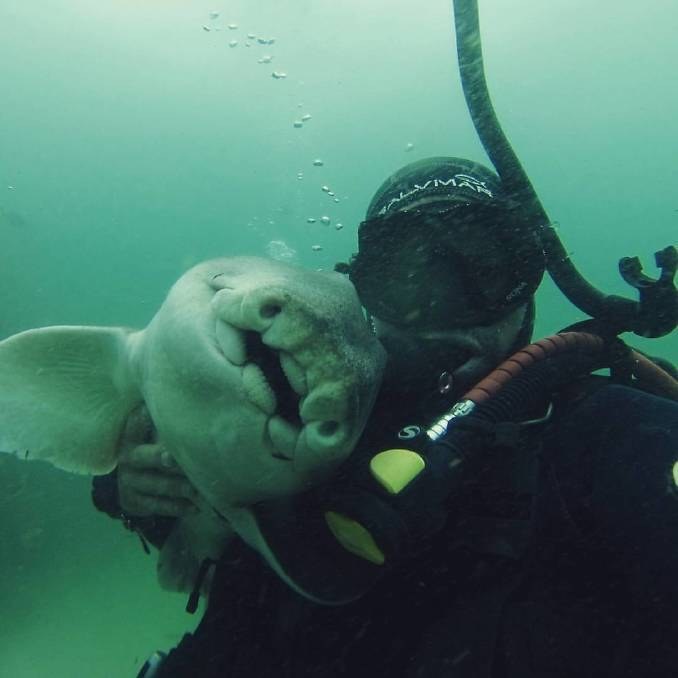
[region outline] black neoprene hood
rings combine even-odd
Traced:
[[[446,202],[501,204],[505,199],[502,193],[499,177],[483,165],[464,159],[453,157],[432,157],[406,165],[386,179],[376,192],[367,210],[366,220],[404,210],[413,204],[425,199],[440,199]]]
[[[395,324],[408,324],[441,328],[453,325],[487,324],[531,299],[544,273],[544,258],[539,242],[520,205],[505,195],[498,176],[478,163],[454,157],[434,157],[411,163],[390,176],[378,189],[367,210],[366,219],[358,228],[359,251],[350,262],[349,275],[364,305],[372,315]]]

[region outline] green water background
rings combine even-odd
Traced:
[[[283,240],[303,266],[328,268],[354,251],[357,226],[374,189],[398,166],[421,157],[448,153],[486,161],[467,114],[457,76],[450,2],[414,3],[403,0],[234,0],[230,2],[193,0],[0,0],[0,338],[31,327],[55,324],[145,325],[171,284],[190,265],[208,257],[236,254],[265,254],[269,241]],[[627,293],[615,269],[620,256],[639,254],[651,275],[654,251],[677,240],[678,89],[676,84],[678,4],[671,0],[601,0],[594,4],[577,0],[484,0],[480,4],[487,73],[497,111],[549,213],[579,267],[593,283],[612,293]],[[143,554],[136,538],[90,508],[88,480],[0,456],[0,676],[130,677],[154,647],[170,647],[197,621],[183,613],[184,597],[161,593],[154,580],[154,562]],[[546,281],[540,293],[537,334],[549,333],[583,316]],[[678,339],[674,336],[635,344],[678,361]],[[273,46],[245,45],[247,32],[277,40]],[[299,130],[292,123],[306,112],[313,117]],[[320,188],[327,184],[341,200],[335,204]],[[332,219],[331,226],[306,221],[325,215]],[[285,79],[271,78],[272,70],[287,72]],[[257,62],[266,53],[274,57],[270,64]]]

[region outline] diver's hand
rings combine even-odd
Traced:
[[[157,516],[178,517],[195,513],[198,494],[176,463],[172,456],[161,444],[143,442],[148,440],[152,425],[145,408],[134,413],[128,421],[121,442],[121,452],[118,462],[117,474],[118,490],[120,507],[126,514],[136,516]]]
[[[169,453],[159,444],[144,444],[129,448],[120,456],[118,467],[118,489],[120,506],[126,514],[138,516],[154,515],[176,517],[186,515],[196,511],[197,492],[179,468]]]

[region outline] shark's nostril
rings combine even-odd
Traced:
[[[329,437],[333,436],[339,428],[339,422],[331,420],[320,423],[318,430],[322,436]]]
[[[260,312],[261,317],[268,319],[272,318],[279,314],[282,310],[281,305],[270,303],[272,304],[266,304],[261,307]]]

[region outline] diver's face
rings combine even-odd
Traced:
[[[494,324],[445,330],[418,330],[414,328],[402,329],[374,317],[375,332],[388,352],[387,380],[391,383],[408,390],[430,389],[438,386],[440,376],[446,372],[452,380],[444,379],[453,392],[459,395],[483,378],[506,357],[516,341],[528,308],[525,303]]]

